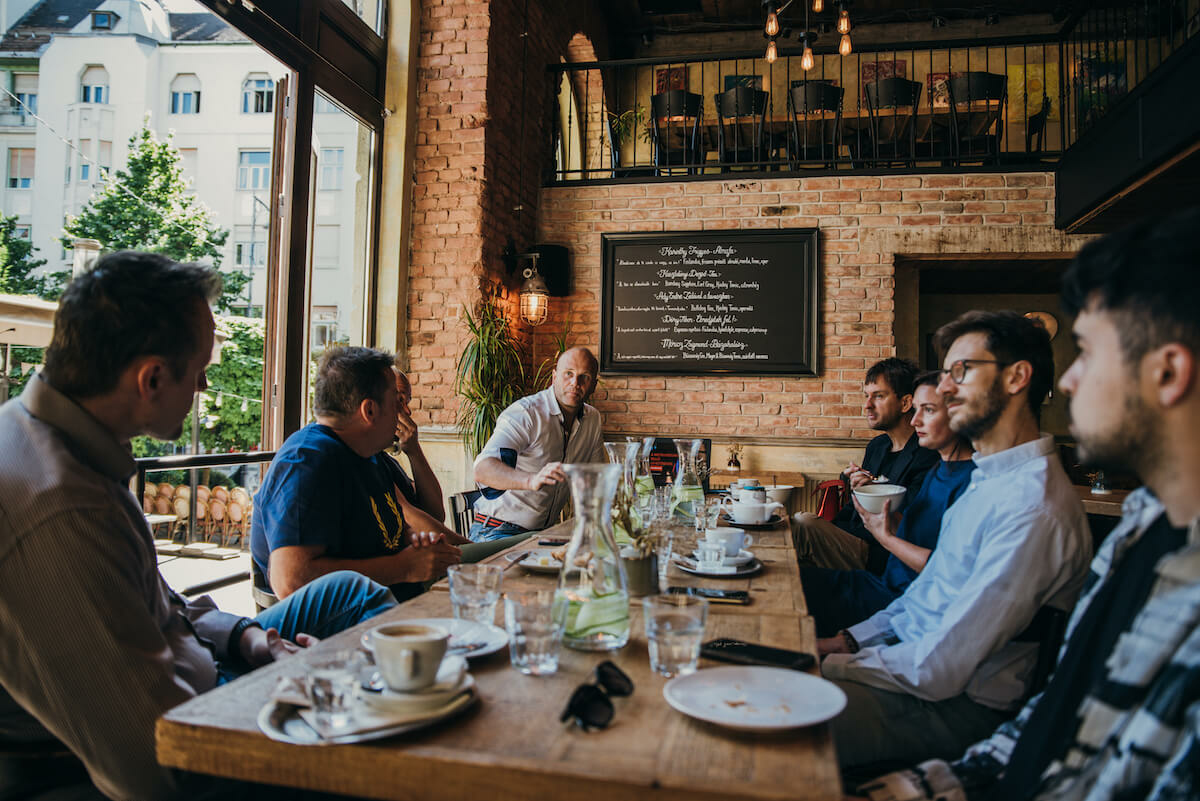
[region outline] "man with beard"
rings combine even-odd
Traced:
[[[951,429],[973,442],[976,467],[967,488],[944,515],[937,545],[925,567],[901,597],[866,620],[818,643],[824,676],[836,680],[848,696],[847,710],[832,723],[836,747],[843,767],[895,759],[912,760],[956,756],[968,744],[986,735],[1020,706],[1037,656],[1038,625],[1034,620],[1044,605],[1067,611],[1075,601],[1091,556],[1090,536],[1081,503],[1059,461],[1052,435],[1039,435],[1038,413],[1053,380],[1053,360],[1047,331],[1015,312],[969,312],[937,331],[936,344],[945,357],[939,391],[946,397]]]
[[[1072,432],[1078,442],[1081,461],[1098,468],[1132,469],[1146,484],[1126,499],[1122,519],[1096,555],[1084,594],[1073,613],[1055,672],[1044,692],[1029,702],[1017,717],[951,764],[936,760],[873,782],[860,789],[878,801],[914,801],[918,799],[1062,799],[1178,801],[1200,797],[1200,472],[1200,454],[1195,445],[1200,422],[1200,248],[1195,240],[1200,211],[1193,209],[1159,222],[1146,222],[1085,246],[1064,277],[1064,307],[1077,317],[1073,329],[1080,353],[1059,384],[1071,397]]]
[[[892,511],[888,499],[880,513],[872,514],[854,500],[857,511],[878,542],[890,553],[882,576],[863,570],[836,570],[813,567],[800,567],[801,584],[809,613],[814,620],[818,637],[827,637],[878,612],[899,596],[924,567],[936,543],[944,512],[965,489],[974,467],[970,442],[951,430],[945,400],[937,391],[941,373],[933,371],[919,377],[914,388],[914,412],[912,423],[922,447],[938,453],[940,460],[926,477],[915,497],[907,505],[903,516]]]
[[[871,429],[883,432],[869,443],[864,454],[863,465],[851,464],[844,472],[851,486],[855,488],[876,479],[907,487],[906,499],[915,498],[927,472],[939,461],[936,452],[920,446],[912,424],[914,381],[919,371],[916,364],[906,359],[888,358],[875,363],[867,372],[864,382],[864,414]],[[844,570],[867,570],[876,574],[883,573],[889,553],[868,530],[853,504],[847,502],[831,522],[810,513],[800,513],[792,520],[792,538],[800,566]],[[891,511],[902,512],[903,504]]]

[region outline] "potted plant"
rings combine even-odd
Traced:
[[[508,321],[496,298],[492,296],[482,299],[474,315],[464,308],[464,320],[471,335],[457,363],[455,391],[461,399],[457,425],[465,446],[473,458],[481,451],[492,434],[499,414],[508,406],[525,394],[527,380],[521,348],[512,335]]]

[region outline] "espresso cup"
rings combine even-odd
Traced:
[[[382,625],[371,630],[371,640],[377,667],[389,689],[400,692],[410,692],[425,689],[436,683],[439,669],[446,652],[450,633],[439,627],[396,622]]]
[[[741,529],[730,527],[718,527],[706,530],[704,537],[707,543],[720,545],[724,548],[724,552],[727,557],[736,557],[744,546],[752,544],[753,539]]]

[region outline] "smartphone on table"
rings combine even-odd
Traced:
[[[751,602],[749,592],[744,590],[729,590],[713,588],[670,586],[667,593],[692,595],[708,599],[712,603],[747,605]]]
[[[712,659],[740,664],[778,667],[803,671],[809,670],[816,662],[812,654],[750,643],[730,638],[718,638],[702,644],[700,652],[702,656]]]
[[[546,537],[538,540],[537,543],[540,546],[554,547],[566,545],[568,541],[568,538]]]

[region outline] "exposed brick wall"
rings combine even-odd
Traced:
[[[1048,173],[826,177],[544,188],[542,192],[539,240],[567,245],[572,252],[573,296],[552,301],[560,320],[569,320],[578,342],[599,349],[601,233],[618,232],[819,227],[823,282],[821,375],[812,379],[621,376],[605,377],[593,400],[604,413],[606,435],[640,432],[791,438],[869,437],[861,411],[862,376],[872,362],[894,354],[894,254],[881,248],[872,234],[883,229],[909,229],[934,241],[961,232],[1001,226],[1052,230],[1053,175]],[[547,349],[555,328],[548,325],[538,332],[540,349]]]
[[[407,322],[415,417],[420,425],[452,426],[458,408],[453,393],[454,367],[467,337],[460,310],[474,305],[486,293],[497,291],[515,321],[517,280],[504,275],[499,256],[510,237],[521,250],[534,243],[542,171],[551,154],[554,87],[545,66],[565,59],[605,57],[604,29],[595,0],[579,0],[568,14],[557,0],[455,0],[422,0],[417,68],[417,134],[413,197],[414,209]],[[529,19],[528,43],[521,37],[527,4]],[[522,72],[525,76],[524,124],[522,129]],[[518,337],[528,339],[527,328],[516,326]]]

